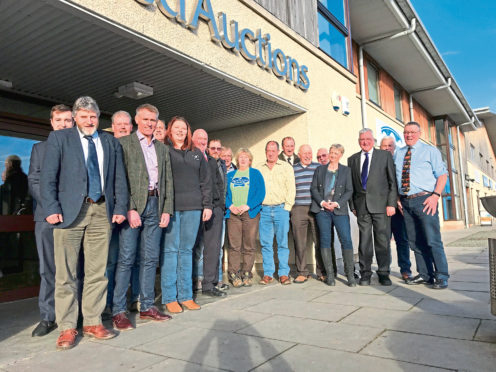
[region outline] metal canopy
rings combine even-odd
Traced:
[[[489,107],[480,108],[473,109],[479,119],[483,120],[493,151],[496,155],[496,113],[492,112]]]
[[[448,115],[457,124],[465,123],[475,116],[473,112],[414,10],[408,0],[350,0],[350,16],[353,39],[358,43],[364,46],[364,50],[376,61],[408,92],[439,86],[445,84],[448,78],[452,78],[451,86],[438,90],[428,90],[414,94],[414,98],[433,116]],[[387,39],[368,44],[367,42],[381,36],[390,36],[405,30],[414,17],[417,21],[417,26],[414,33],[393,39]],[[476,119],[475,125],[479,124]]]
[[[87,95],[94,97],[103,112],[110,113],[120,110],[125,110],[133,114],[136,107],[145,101],[159,107],[161,119],[167,120],[175,115],[185,116],[194,127],[216,130],[301,113],[305,109],[187,57],[164,46],[131,36],[123,29],[81,11],[67,3],[47,0],[7,0],[0,3],[0,79],[12,81],[14,87],[10,90],[24,95],[42,98],[57,103],[72,104],[78,96]],[[154,96],[140,100],[114,97],[118,87],[135,81],[153,87]]]

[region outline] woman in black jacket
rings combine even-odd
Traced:
[[[339,144],[333,144],[329,150],[329,163],[318,167],[314,174],[311,187],[312,201],[311,211],[316,214],[316,220],[319,228],[320,240],[320,248],[323,261],[327,273],[326,284],[331,286],[335,286],[335,275],[332,263],[331,247],[332,223],[336,228],[339,240],[341,244],[345,271],[349,286],[357,286],[354,277],[353,250],[349,216],[348,202],[352,195],[353,191],[351,173],[351,168],[338,163],[344,152],[344,147]]]

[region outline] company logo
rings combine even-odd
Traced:
[[[255,61],[260,68],[272,71],[275,76],[305,91],[309,89],[310,85],[308,74],[308,66],[299,64],[296,59],[284,53],[281,49],[273,47],[270,41],[271,37],[269,33],[265,34],[259,29],[255,32],[247,28],[240,29],[238,22],[234,20],[228,20],[226,14],[222,12],[218,13],[217,22],[210,0],[197,0],[194,12],[190,19],[186,20],[185,9],[187,0],[134,0],[143,5],[150,5],[156,2],[159,9],[165,16],[193,31],[197,29],[200,20],[206,22],[209,27],[212,42],[221,44],[225,49],[241,54],[247,61]]]

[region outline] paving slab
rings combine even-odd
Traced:
[[[269,339],[280,340],[334,349],[356,352],[380,334],[383,330],[375,328],[328,322],[306,319],[301,319],[295,320],[295,318],[284,316],[274,316],[265,320],[245,328],[237,332],[241,334],[257,336]]]
[[[253,371],[284,371],[284,366],[289,364],[293,371],[358,371],[365,372],[369,371],[408,372],[426,372],[447,371],[446,369],[442,369],[404,362],[381,358],[334,350],[325,349],[307,345],[298,345],[258,367]]]
[[[159,372],[163,371],[178,372],[176,371],[199,372],[210,372],[221,371],[220,369],[209,367],[180,360],[171,358],[164,359],[165,360],[148,367],[141,371],[155,371]]]
[[[175,334],[174,337],[161,338],[150,343],[138,346],[135,350],[142,350],[150,353],[187,361],[204,366],[235,371],[247,371],[261,364],[293,346],[293,342],[278,341],[227,332],[197,328],[191,328]]]
[[[372,307],[386,309],[402,310],[406,311],[410,309],[419,301],[419,297],[395,297],[384,295],[373,295],[349,293],[334,292],[322,296],[314,300],[313,302],[319,302],[337,304],[358,306],[361,307]]]
[[[212,306],[204,308],[199,311],[188,311],[178,315],[173,319],[176,326],[181,327],[195,327],[225,331],[235,331],[243,328],[250,324],[258,322],[269,317],[271,315],[240,310],[236,310],[224,308],[220,308]]]
[[[93,342],[88,342],[83,346],[78,344],[75,348],[66,351],[56,352],[54,346],[51,352],[47,352],[37,355],[36,358],[32,358],[21,360],[7,366],[1,366],[8,371],[20,371],[24,372],[31,371],[40,372],[47,371],[51,372],[68,369],[72,372],[101,371],[111,372],[112,371],[122,371],[124,365],[126,370],[137,370],[157,363],[165,358],[161,356],[132,350],[123,351],[122,349]]]
[[[455,273],[450,276],[450,281],[456,281],[479,282],[487,282],[489,279],[489,268],[483,269],[469,269],[456,271]]]
[[[481,342],[460,340],[392,331],[387,331],[362,350],[361,354],[370,355],[415,363],[419,363],[432,366],[467,371],[495,371],[495,366],[496,344],[490,344]]]
[[[389,294],[396,297],[412,297],[437,300],[447,302],[457,302],[486,301],[490,298],[487,293],[479,291],[466,291],[454,290],[451,286],[454,282],[449,282],[449,288],[442,290],[436,290],[426,285],[405,285],[396,289]]]
[[[252,292],[245,294],[237,296],[232,296],[228,295],[226,298],[216,302],[202,308],[205,309],[211,306],[221,309],[223,308],[240,310],[263,302],[271,300],[278,297],[278,293],[274,292],[267,291],[267,288],[255,288]]]
[[[475,340],[489,342],[496,344],[496,320],[482,320],[482,321],[478,330],[474,338]]]
[[[479,319],[473,319],[438,315],[416,312],[408,312],[392,310],[364,308],[361,309],[344,318],[341,322],[346,324],[363,325],[371,327],[376,327],[380,329],[394,330],[422,334],[471,340],[472,339],[479,324]]]
[[[494,316],[490,313],[489,296],[486,301],[480,301],[468,300],[458,301],[452,300],[448,301],[444,300],[428,299],[423,299],[411,310],[414,311],[425,312],[433,314],[444,315],[448,315],[479,319],[494,319]]]
[[[489,284],[486,280],[486,282],[474,282],[454,281],[450,281],[449,284],[449,288],[456,291],[468,291],[485,292],[489,292],[490,288]]]
[[[349,305],[341,305],[322,303],[318,303],[294,300],[280,299],[274,299],[248,308],[245,310],[272,315],[279,315],[327,321],[337,321],[358,309],[358,307]]]

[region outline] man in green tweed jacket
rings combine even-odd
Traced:
[[[115,278],[115,282],[113,309],[113,326],[119,330],[128,330],[134,328],[126,315],[126,294],[133,264],[138,253],[140,265],[140,318],[161,321],[170,319],[170,317],[158,311],[154,304],[155,295],[154,288],[156,270],[159,260],[162,229],[168,225],[173,209],[173,181],[168,147],[154,138],[153,134],[158,120],[158,108],[149,104],[143,104],[137,108],[135,118],[138,128],[136,132],[119,139],[122,145],[129,189],[130,194],[126,225],[122,227],[120,234],[120,249]]]

